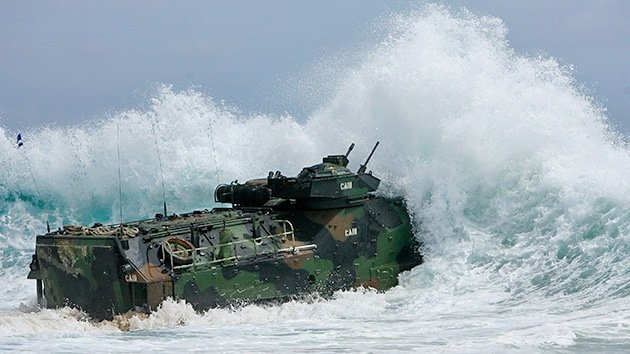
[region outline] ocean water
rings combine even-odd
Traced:
[[[336,81],[334,90],[317,111],[304,118],[272,113],[248,114],[195,90],[175,91],[166,84],[136,109],[114,113],[80,126],[37,128],[23,131],[25,148],[15,149],[15,132],[0,128],[0,351],[53,352],[133,352],[163,350],[211,352],[376,352],[529,353],[630,352],[630,152],[623,138],[609,128],[603,109],[585,93],[570,71],[551,58],[523,56],[510,48],[502,20],[431,6],[391,18],[386,39],[361,53]],[[145,218],[162,211],[161,160],[169,211],[180,212],[213,207],[212,194],[217,183],[266,176],[270,169],[290,175],[332,153],[344,153],[351,142],[355,142],[350,168],[358,168],[377,139],[382,142],[368,167],[383,180],[381,194],[404,195],[413,215],[416,237],[422,241],[426,263],[400,275],[400,285],[382,294],[366,289],[336,293],[333,298],[262,306],[257,305],[195,313],[187,303],[170,301],[149,316],[95,324],[75,309],[37,309],[34,282],[26,279],[36,234],[44,232],[47,219],[53,228],[69,223],[118,222],[120,215],[118,165],[120,169],[124,219]]]

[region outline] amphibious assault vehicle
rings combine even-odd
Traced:
[[[398,274],[421,263],[422,259],[403,200],[374,195],[381,181],[366,171],[366,166],[377,146],[378,142],[365,162],[355,174],[346,167],[353,143],[345,155],[331,155],[323,158],[323,162],[303,169],[296,177],[285,177],[278,171],[263,179],[255,179],[242,184],[236,183],[220,185],[215,190],[215,202],[233,204],[228,208],[217,208],[173,215],[158,214],[152,219],[113,225],[69,226],[38,236],[28,278],[36,280],[38,301],[41,306],[52,308],[67,306],[79,307],[97,321],[130,311],[153,311],[167,298],[184,299],[197,310],[252,302],[285,300],[315,293],[327,296],[338,290],[364,286],[383,290],[396,285]]]

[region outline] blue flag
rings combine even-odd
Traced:
[[[17,148],[19,148],[23,146],[23,142],[22,140],[21,133],[18,133],[17,138],[16,144]]]

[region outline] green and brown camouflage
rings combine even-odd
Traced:
[[[326,297],[338,290],[364,286],[384,291],[397,284],[398,274],[421,263],[418,245],[412,233],[410,219],[402,199],[381,197],[374,194],[381,180],[365,172],[366,162],[356,174],[346,168],[351,147],[345,155],[332,155],[324,158],[322,163],[306,168],[296,177],[288,178],[278,172],[270,173],[267,179],[252,180],[242,184],[219,185],[215,191],[215,201],[223,203],[232,203],[232,207],[198,211],[186,214],[166,216],[158,214],[152,219],[110,226],[97,224],[92,227],[67,226],[55,232],[37,236],[35,252],[28,277],[37,281],[38,301],[43,307],[56,308],[69,305],[80,308],[95,319],[109,319],[114,315],[132,311],[152,311],[166,298],[183,299],[199,311],[215,307],[262,301],[280,301],[315,293]]]

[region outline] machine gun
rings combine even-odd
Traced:
[[[364,174],[366,170],[368,164],[374,153],[380,142],[378,140],[367,158],[364,164],[362,164],[357,172],[357,174]]]

